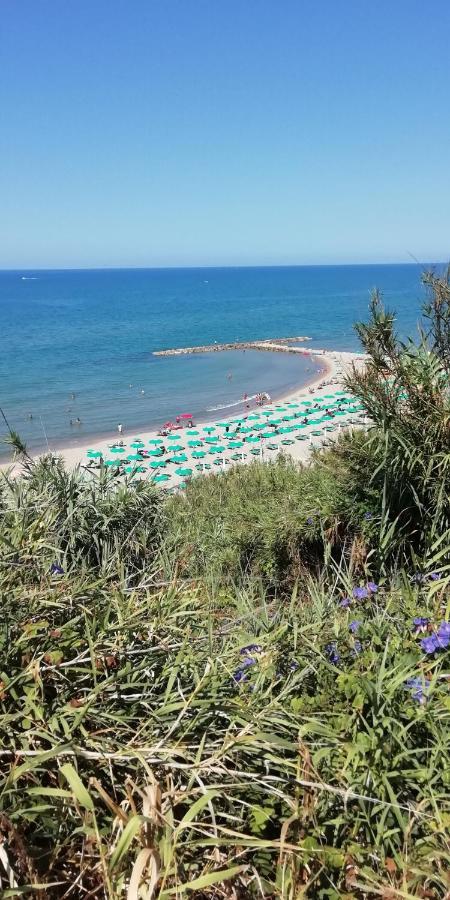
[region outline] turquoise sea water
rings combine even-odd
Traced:
[[[118,422],[135,431],[171,419],[179,412],[189,412],[198,418],[218,417],[217,407],[224,407],[224,416],[242,408],[242,396],[264,390],[276,397],[316,375],[317,363],[292,356],[243,351],[162,359],[151,355],[154,349],[248,339],[308,335],[313,339],[310,346],[347,350],[360,349],[351,323],[366,316],[371,289],[376,286],[383,290],[387,303],[397,311],[399,332],[406,334],[415,331],[421,294],[419,265],[407,265],[192,269],[36,271],[0,272],[0,404],[11,426],[18,431],[34,451],[44,446],[46,437],[53,448],[115,431]],[[75,428],[68,423],[79,416],[83,424]],[[6,426],[0,422],[0,438],[5,436]]]

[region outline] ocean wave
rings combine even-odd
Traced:
[[[245,400],[242,398],[237,401],[231,403],[225,404],[221,404],[211,407],[207,408],[206,412],[213,412],[221,410],[235,407],[247,402],[250,400],[254,400],[259,395],[253,395],[246,398]]]

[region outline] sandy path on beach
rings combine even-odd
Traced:
[[[315,380],[277,401],[262,407],[263,411],[275,410],[280,405],[307,399],[316,401],[330,392],[330,381],[335,389],[341,386],[343,377],[353,362],[363,362],[362,354],[327,351],[306,351],[305,352],[313,355],[327,366],[327,372],[321,371]],[[114,432],[108,440],[96,442],[91,438],[79,446],[60,449],[53,454],[62,457],[68,469],[87,464],[87,450],[91,448],[101,452],[104,458],[111,458],[110,446],[121,438],[128,449],[136,437],[143,441],[146,449],[151,449],[149,442],[158,437],[155,429],[136,433],[128,431],[121,436]],[[263,445],[261,456],[250,454],[250,449],[256,444],[245,444],[237,451],[246,455],[238,464],[247,463],[257,459],[271,460],[281,453],[288,455],[300,463],[308,460],[312,447],[319,447],[330,435],[312,438],[308,436],[316,428],[312,425],[304,431],[309,440],[295,441],[289,446],[281,446],[281,436],[274,436],[273,442],[278,444],[278,450],[268,450],[266,441],[259,443]],[[192,437],[187,435],[188,428],[184,428],[176,432],[180,443],[187,447],[184,452],[189,460],[181,464],[181,468],[191,468],[196,475],[195,465],[199,462],[211,462],[211,472],[228,468],[235,463],[230,459],[236,451],[228,448],[219,456],[223,466],[213,465],[213,456],[208,456],[202,461],[191,456],[196,448],[188,448],[187,443]],[[160,472],[171,472],[170,480],[161,484],[167,488],[177,487],[184,479],[175,473],[176,465],[170,464],[167,470],[150,469],[146,460],[146,473],[135,477],[150,478]],[[8,470],[14,474],[20,473],[21,467],[18,463],[1,463],[0,470]],[[226,437],[220,428],[219,433],[219,443],[224,446],[232,437]],[[195,423],[194,428],[200,431],[198,439],[206,436],[202,431],[202,423]],[[227,422],[237,418],[240,414],[235,412],[231,418],[225,417],[219,421]],[[345,424],[345,416],[339,422],[336,434]],[[171,441],[163,438],[166,447],[170,448]],[[247,413],[242,412],[242,422]],[[229,460],[228,466],[225,460]]]

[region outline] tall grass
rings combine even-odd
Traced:
[[[44,896],[134,897],[223,896],[231,888],[238,897],[342,896],[347,890],[363,897],[389,887],[395,896],[418,896],[425,885],[429,896],[443,896],[449,865],[448,837],[449,703],[442,657],[427,663],[411,630],[411,619],[418,611],[439,618],[443,598],[405,582],[342,609],[339,586],[304,582],[291,596],[268,598],[261,589],[182,584],[176,578],[170,586],[150,589],[145,580],[128,590],[113,579],[85,572],[82,576],[59,574],[2,579],[6,588],[2,629],[1,742],[1,829],[7,840],[1,857],[3,896],[36,895],[41,884]],[[426,703],[417,703],[405,683],[418,674],[428,686]],[[361,622],[357,636],[348,627],[356,615]]]

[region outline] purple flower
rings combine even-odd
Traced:
[[[425,617],[418,616],[413,619],[413,626],[412,630],[417,634],[420,631],[424,631],[429,623],[429,618]]]
[[[436,572],[434,572],[429,575],[430,580],[435,581],[440,580],[440,574]]]
[[[339,603],[340,607],[344,608],[348,608],[351,604],[351,599],[348,597],[344,597]]]
[[[367,598],[369,593],[367,589],[368,588],[356,587],[353,590],[353,597],[358,600]]]
[[[421,640],[420,645],[424,652],[428,654],[433,654],[438,648],[438,642],[436,637],[437,636],[433,634]]]
[[[250,657],[245,657],[242,661],[241,665],[242,669],[250,667],[254,665],[256,665],[256,660]]]
[[[290,664],[289,666],[289,670],[292,671],[296,671],[299,667],[299,665],[297,661],[293,660]]]
[[[325,650],[329,660],[332,664],[337,665],[340,660],[340,656],[337,651],[336,642],[332,642],[325,647]]]
[[[60,575],[64,574],[64,571],[62,567],[57,563],[53,563],[50,569],[50,573],[54,575]]]
[[[242,682],[248,680],[249,675],[245,673],[242,669],[238,669],[234,674],[233,676],[233,680],[237,683]]]
[[[242,655],[254,653],[258,653],[262,652],[262,648],[260,645],[256,644],[250,644],[240,649],[240,654]]]
[[[429,682],[419,677],[418,677],[408,679],[405,683],[405,687],[411,691],[412,699],[420,703],[423,703],[427,700],[426,695],[429,691],[430,687]]]
[[[448,647],[450,643],[450,623],[444,621],[440,625],[437,631],[436,638],[438,642],[440,648],[444,649]]]
[[[360,641],[355,639],[353,649],[353,655],[358,655],[362,650],[362,645]]]
[[[313,525],[313,518],[311,516],[306,519],[306,524],[309,525]]]
[[[361,622],[357,620],[355,620],[350,623],[349,628],[352,633],[356,633],[358,630],[360,626]]]
[[[364,520],[369,521],[373,518],[373,517],[372,513],[368,512],[367,511],[364,515]]]
[[[378,585],[371,581],[367,583],[367,588],[370,593],[377,593],[378,589]]]

